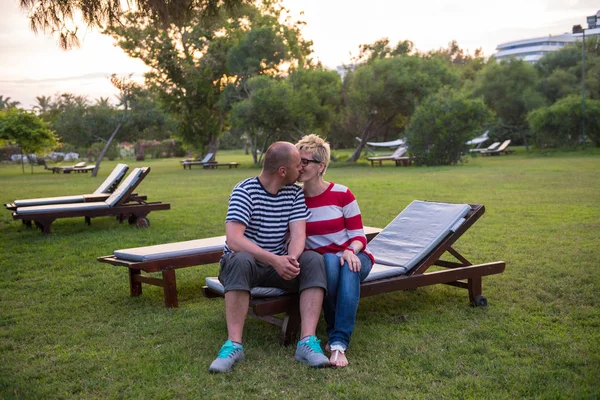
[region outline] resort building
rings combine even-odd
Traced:
[[[583,33],[563,33],[565,34],[553,35],[529,39],[525,39],[504,43],[497,46],[494,56],[498,61],[513,57],[534,64],[546,54],[559,50],[566,45],[582,39]],[[600,27],[590,29],[586,29],[585,33],[586,37],[595,36],[600,36]],[[600,21],[600,10],[597,14]]]

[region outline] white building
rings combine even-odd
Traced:
[[[497,46],[494,56],[498,61],[512,57],[526,61],[532,64],[534,64],[546,54],[559,50],[566,45],[582,39],[582,33],[572,34],[574,33],[563,33],[565,34],[553,35],[529,39],[525,39],[504,43]],[[600,36],[600,27],[592,29],[586,29],[585,33],[586,37],[593,36]],[[599,10],[597,16],[600,21],[600,12]]]

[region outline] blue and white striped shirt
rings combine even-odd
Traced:
[[[306,206],[302,188],[296,184],[284,186],[276,195],[271,194],[264,189],[257,176],[238,183],[234,188],[230,196],[226,222],[233,221],[246,225],[244,236],[265,250],[277,255],[287,255],[287,242],[290,222],[306,220],[310,217],[310,212]],[[232,252],[226,244],[224,250],[225,255]]]

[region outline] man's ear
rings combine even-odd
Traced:
[[[285,176],[287,172],[287,168],[284,166],[280,166],[278,169],[278,176],[282,177],[286,177]]]

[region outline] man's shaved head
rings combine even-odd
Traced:
[[[297,154],[298,152],[295,146],[288,142],[275,142],[266,150],[263,166],[264,171],[270,174],[276,174],[280,166],[283,166],[289,168],[293,158],[293,154]]]

